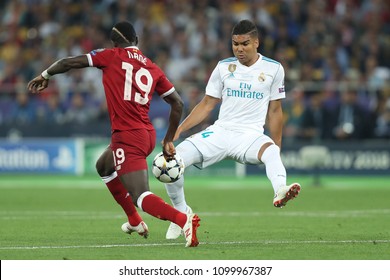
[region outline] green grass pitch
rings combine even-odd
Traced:
[[[150,235],[147,240],[135,234],[129,235],[122,233],[120,227],[126,218],[98,176],[25,176],[0,175],[0,259],[5,260],[145,260],[161,259],[172,260],[245,260],[390,260],[390,177],[322,177],[322,187],[313,187],[311,177],[290,177],[288,181],[299,181],[302,186],[302,193],[281,210],[272,206],[273,191],[268,181],[263,175],[241,179],[230,177],[186,178],[187,202],[202,219],[198,234],[200,245],[196,248],[184,248],[184,237],[177,240],[165,240],[165,232],[169,223],[151,217],[145,213],[141,213],[150,229]],[[162,184],[151,178],[151,190],[169,201]]]

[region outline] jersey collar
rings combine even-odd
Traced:
[[[238,64],[239,64],[244,67],[250,68],[259,63],[259,61],[263,60],[262,59],[262,55],[260,53],[256,53],[258,54],[258,58],[255,63],[250,66],[248,66],[241,64],[237,59]]]

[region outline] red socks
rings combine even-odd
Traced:
[[[144,192],[138,199],[138,206],[145,212],[159,219],[164,220],[168,220],[175,223],[183,228],[187,220],[187,215],[177,210],[168,204],[161,198],[150,192]],[[105,183],[116,201],[122,208],[126,214],[128,218],[129,223],[133,226],[137,226],[142,220],[135,207],[133,203],[130,195],[121,182],[115,171],[114,173],[106,177],[102,177],[102,179]]]
[[[137,202],[139,207],[145,212],[159,219],[164,220],[168,220],[178,225],[183,228],[187,220],[187,215],[177,210],[168,204],[161,198],[150,192],[145,192],[139,197]]]
[[[126,214],[128,218],[129,223],[133,226],[137,226],[142,220],[135,207],[133,203],[132,198],[128,192],[122,184],[115,171],[112,175],[102,178],[114,198],[117,202],[122,208]]]

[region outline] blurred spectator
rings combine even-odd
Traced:
[[[19,90],[16,94],[16,103],[14,103],[12,107],[9,115],[7,119],[8,122],[13,124],[20,125],[24,125],[29,124],[35,122],[36,118],[36,107],[34,106],[34,102],[30,100],[30,94],[23,90]]]
[[[369,89],[375,91],[381,89],[386,85],[386,81],[390,81],[390,69],[385,67],[382,67],[378,66],[378,62],[375,56],[371,55],[366,58],[365,70],[366,78],[366,82]]]
[[[301,118],[299,133],[299,139],[313,142],[317,143],[323,140],[328,140],[332,138],[332,129],[331,125],[329,121],[331,117],[330,113],[326,106],[324,106],[323,102],[325,94],[321,91],[317,91],[310,96],[309,102],[304,111]]]
[[[336,108],[332,111],[330,115],[334,119],[328,118],[333,124],[332,132],[335,139],[339,140],[356,139],[354,140],[364,139],[368,138],[370,134],[369,129],[373,126],[368,124],[369,114],[364,109],[358,102],[356,89],[349,88],[345,88],[341,93],[340,102]]]
[[[97,111],[96,120],[100,121],[101,122],[105,122],[109,119],[109,115],[106,99],[102,100],[99,106],[99,110]]]
[[[69,107],[66,110],[64,119],[66,123],[71,123],[76,125],[85,124],[83,125],[88,124],[88,122],[92,120],[97,115],[96,111],[95,111],[87,105],[86,106],[85,98],[82,93],[78,92],[76,92],[72,95]]]
[[[40,115],[40,121],[44,123],[53,124],[63,124],[65,121],[65,111],[61,102],[60,101],[59,96],[56,94],[50,94],[48,97],[44,107],[43,108],[43,113],[41,117]]]
[[[299,131],[302,115],[304,111],[305,107],[305,93],[303,87],[297,85],[291,92],[287,94],[287,98],[284,102],[283,107],[284,119],[285,117],[283,135],[285,139],[291,139],[299,138]]]
[[[0,72],[0,92],[1,96],[5,96],[6,95],[14,97],[16,93],[17,77],[16,73],[17,69],[14,64],[10,63],[6,64],[5,65],[3,71]]]
[[[379,138],[381,138],[390,139],[390,95],[386,96],[382,95],[378,103],[377,116],[376,121],[375,132],[375,136]]]

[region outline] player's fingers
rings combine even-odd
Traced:
[[[28,84],[28,90],[34,92],[36,85],[35,81],[30,81]]]
[[[46,87],[47,89],[48,84],[48,80],[42,80],[44,81],[40,81],[38,84],[37,90],[38,92],[44,90]]]
[[[173,155],[166,153],[168,152],[163,151],[163,154],[167,162],[168,161],[169,161],[173,159],[175,157]]]
[[[35,79],[33,80],[28,84],[28,88],[31,92],[35,93],[39,93],[38,92],[46,87],[47,86],[43,86],[43,88],[42,87],[42,81]]]
[[[37,88],[37,92],[41,91],[46,88],[46,86],[42,84],[40,84]]]
[[[163,147],[163,153],[166,160],[170,160],[173,159],[176,153],[175,147],[174,146],[172,142],[167,142]]]
[[[174,156],[176,153],[175,147],[173,143],[174,142],[169,142],[168,145],[168,149],[170,154]]]

